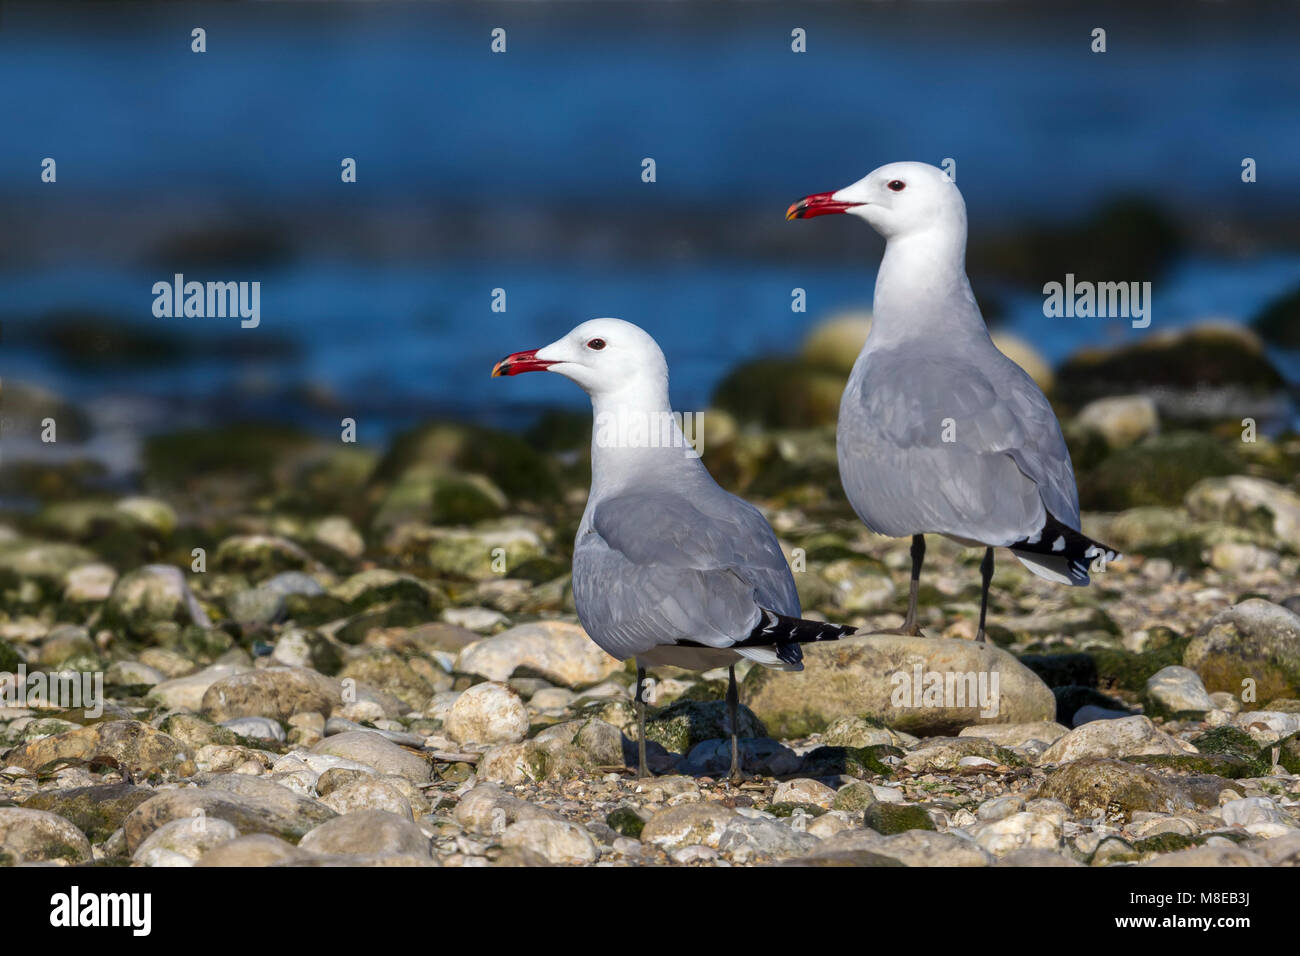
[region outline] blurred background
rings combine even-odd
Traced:
[[[490,365],[504,353],[548,343],[585,318],[613,314],[645,326],[666,350],[678,408],[725,407],[742,423],[797,427],[826,419],[862,331],[882,242],[850,216],[786,224],[785,207],[807,193],[843,187],[888,160],[952,160],[971,215],[970,275],[990,324],[1064,406],[1141,387],[1173,415],[1256,416],[1273,433],[1292,425],[1300,339],[1300,78],[1297,19],[1273,5],[1197,3],[1147,9],[1006,4],[274,4],[61,6],[5,4],[0,32],[0,111],[7,146],[0,155],[0,278],[6,463],[84,464],[100,482],[129,481],[150,435],[254,420],[329,438],[352,416],[361,444],[384,444],[403,429],[435,417],[526,431],[549,409],[561,431],[582,432],[585,395],[551,376],[490,381]],[[178,273],[190,280],[260,281],[262,318],[256,330],[231,319],[154,318],[152,285]],[[1141,331],[1124,319],[1043,317],[1043,282],[1079,279],[1153,282],[1153,322]],[[39,443],[39,412],[67,409],[58,449]],[[820,344],[807,339],[825,319],[848,315]],[[1199,338],[1169,336],[1210,319],[1219,324]],[[356,158],[357,183],[340,182],[342,158]],[[193,27],[206,29],[207,53],[190,52]],[[493,28],[506,29],[507,53],[490,51]],[[806,30],[807,53],[790,52],[793,28]],[[57,160],[57,183],[41,182],[43,158]],[[1092,53],[1091,31],[1106,28],[1107,52]],[[793,288],[806,289],[807,312],[791,311]],[[1242,182],[1243,158],[1256,160],[1258,182]],[[23,507],[23,486],[8,482],[9,506]],[[656,161],[656,182],[641,181],[645,157]],[[491,311],[495,288],[506,290],[506,312]],[[1125,351],[1142,340],[1165,351]]]

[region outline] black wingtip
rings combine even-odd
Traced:
[[[800,644],[834,640],[855,633],[856,629],[850,626],[790,617],[762,607],[760,619],[747,638],[737,642],[737,646],[776,645],[779,658],[782,646],[792,646],[797,650]],[[789,663],[797,663],[803,658],[801,653],[793,660],[780,659]]]
[[[1122,554],[1066,525],[1049,512],[1043,528],[1035,535],[1010,545],[1010,550],[1049,557],[1062,557],[1066,559],[1068,571],[1074,583],[1089,584],[1089,574],[1093,562],[1100,558],[1104,564],[1123,559]]]
[[[792,665],[798,665],[802,663],[803,655],[801,647],[798,643],[792,642],[784,642],[775,644],[775,652],[778,659],[784,663]]]

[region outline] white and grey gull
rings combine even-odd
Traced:
[[[912,578],[903,633],[917,634],[917,595],[927,533],[942,534],[966,546],[984,546],[978,639],[983,642],[994,547],[1005,547],[1035,574],[1062,584],[1089,585],[1093,560],[1118,561],[1119,554],[1081,533],[1078,495],[1068,449],[1050,404],[1033,379],[993,344],[965,273],[966,206],[957,186],[943,170],[924,163],[904,162],[884,165],[844,189],[807,196],[787,209],[787,220],[842,212],[862,218],[887,240],[875,286],[872,327],[842,395],[837,431],[837,450],[841,481],[851,506],[871,531],[894,537],[912,536]]]
[[[646,775],[645,665],[672,665],[700,671],[728,665],[727,698],[733,780],[740,774],[735,663],[744,659],[782,671],[803,669],[801,643],[837,639],[854,629],[800,618],[801,608],[791,571],[770,525],[757,508],[719,487],[685,439],[669,404],[667,363],[656,341],[639,327],[616,318],[588,320],[545,348],[511,354],[495,365],[493,376],[544,370],[564,375],[582,387],[591,398],[595,420],[591,450],[592,482],[574,545],[572,586],[578,618],[593,641],[618,660],[636,658],[640,774]]]

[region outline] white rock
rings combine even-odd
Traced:
[[[527,849],[539,854],[553,864],[581,864],[594,862],[599,856],[598,848],[588,831],[578,824],[565,820],[535,818],[517,821],[507,826],[501,838],[502,846]]]
[[[1147,395],[1128,395],[1101,398],[1089,403],[1082,408],[1075,419],[1079,425],[1101,436],[1111,448],[1125,448],[1157,432],[1159,428],[1159,419],[1155,402]]]
[[[223,721],[220,725],[243,737],[256,740],[267,740],[283,743],[286,739],[285,731],[279,722],[266,717],[257,717],[244,717]]]
[[[319,800],[340,815],[363,809],[384,810],[406,819],[415,820],[409,799],[392,783],[374,776],[352,781],[329,792]]]
[[[774,803],[785,803],[808,804],[829,809],[835,798],[837,791],[817,781],[806,777],[778,783],[772,801]]]
[[[181,709],[199,712],[202,708],[202,700],[205,693],[214,683],[229,677],[252,670],[250,666],[237,663],[224,663],[212,665],[196,673],[174,678],[155,685],[150,691],[148,696],[159,700],[169,709]]]
[[[455,670],[484,676],[494,681],[505,681],[522,665],[539,674],[551,683],[575,689],[596,684],[622,669],[623,665],[594,644],[580,626],[563,621],[551,620],[518,625],[492,637],[471,644],[461,650]]]
[[[1138,715],[1120,719],[1092,721],[1076,728],[1055,742],[1041,756],[1041,763],[1052,764],[1066,763],[1085,757],[1120,757],[1142,754],[1165,754],[1178,755],[1188,752],[1190,744],[1186,749],[1174,738],[1160,730],[1146,716]]]
[[[1163,668],[1149,677],[1145,684],[1146,693],[1160,705],[1173,714],[1187,712],[1204,713],[1214,708],[1214,703],[1197,673],[1189,668],[1173,665]]]
[[[224,820],[209,816],[172,820],[152,832],[138,847],[132,857],[133,862],[146,866],[192,866],[209,850],[235,839],[240,835],[235,826]]]
[[[520,742],[526,736],[530,723],[527,710],[519,695],[506,685],[495,680],[471,686],[459,696],[445,718],[444,731],[459,743],[495,744]]]
[[[1019,812],[998,820],[976,825],[971,832],[976,842],[997,857],[1021,849],[1058,849],[1062,842],[1062,827],[1049,817],[1027,812]]]

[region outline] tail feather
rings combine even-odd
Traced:
[[[1075,586],[1087,586],[1090,582],[1089,569],[1093,561],[1100,558],[1106,563],[1122,559],[1122,555],[1105,545],[1064,524],[1048,512],[1046,524],[1037,534],[1009,546],[1010,550],[1031,570],[1043,577]]]
[[[803,619],[783,615],[765,608],[760,608],[761,614],[760,619],[748,636],[732,645],[736,647],[772,646],[779,660],[790,665],[801,664],[803,656],[800,644],[834,640],[857,632],[853,627]]]

